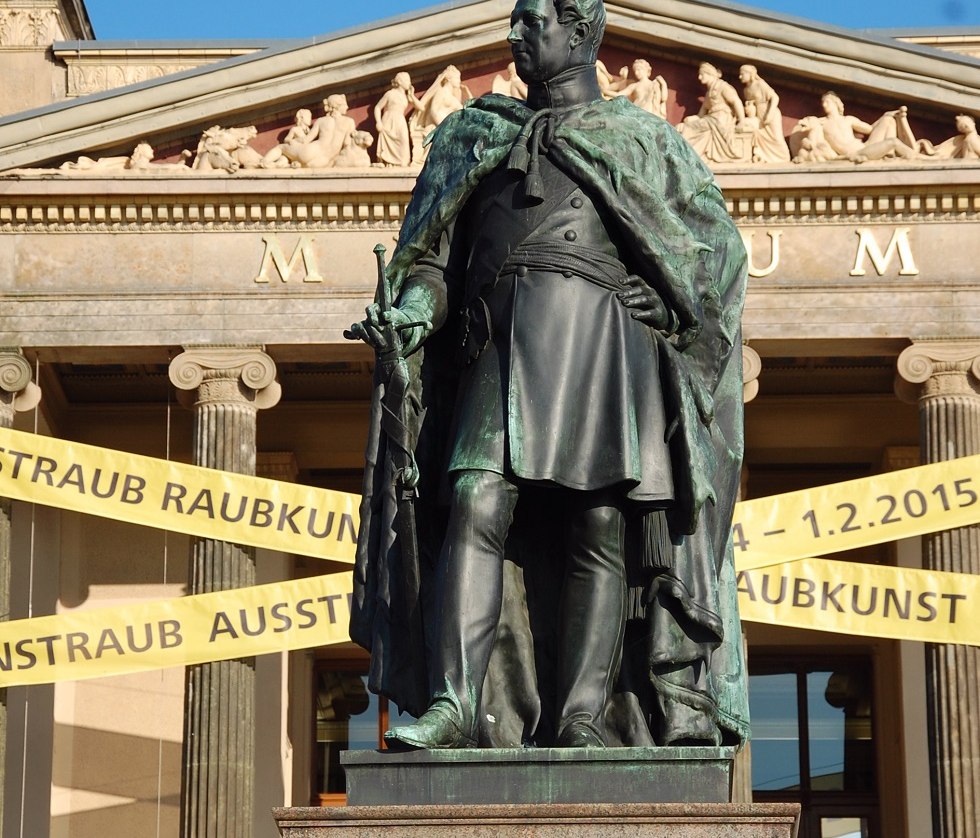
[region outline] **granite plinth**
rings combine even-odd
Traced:
[[[274,809],[273,814],[283,838],[460,838],[649,838],[796,838],[800,806],[796,804],[721,804],[675,803],[671,804],[495,805],[491,806],[359,806],[350,807]]]
[[[717,747],[667,747],[590,749],[575,748],[422,750],[403,753],[384,751],[349,751],[341,754],[341,763],[346,773],[348,806],[638,803],[725,803],[730,800],[731,772],[734,749]]]

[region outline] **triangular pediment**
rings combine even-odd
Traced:
[[[257,126],[256,148],[277,143],[298,108],[318,109],[321,98],[330,93],[346,93],[357,126],[374,132],[372,109],[398,71],[409,71],[419,91],[425,89],[447,64],[456,64],[473,95],[489,91],[495,75],[503,72],[510,57],[505,39],[512,0],[481,0],[469,3],[454,3],[305,41],[291,42],[156,80],[88,96],[0,119],[0,170],[52,166],[80,155],[127,154],[139,140],[150,141],[161,158],[175,160],[182,148],[192,149],[203,131],[211,126]],[[917,134],[937,142],[955,133],[955,114],[980,112],[980,60],[736,5],[685,0],[620,0],[607,3],[607,34],[600,56],[613,72],[639,58],[648,60],[670,89],[668,120],[676,123],[699,107],[698,63],[710,60],[736,88],[739,65],[753,64],[780,95],[785,124],[820,111],[820,94],[833,87],[862,119],[905,105]]]

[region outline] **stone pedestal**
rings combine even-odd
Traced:
[[[672,803],[668,804],[608,804],[448,806],[356,806],[352,807],[275,809],[273,813],[283,838],[474,838],[648,838],[796,838],[799,809],[797,804],[718,804]]]
[[[602,749],[556,748],[456,749],[394,753],[386,751],[346,751],[340,756],[347,783],[347,801],[350,806],[541,804],[597,804],[689,802],[696,803],[726,803],[730,800],[733,748],[668,747],[662,748],[631,747]]]

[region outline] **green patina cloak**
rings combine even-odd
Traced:
[[[549,157],[586,190],[627,244],[630,270],[641,274],[679,319],[679,331],[673,338],[658,337],[676,500],[668,515],[673,551],[663,570],[632,573],[630,621],[621,687],[626,693],[611,741],[649,745],[642,729],[657,714],[643,704],[677,702],[709,715],[734,741],[747,738],[747,709],[729,529],[739,482],[743,443],[740,323],[746,283],[746,253],[711,172],[670,125],[619,97],[574,110],[560,121],[550,142]],[[490,94],[447,118],[433,134],[427,162],[417,182],[388,272],[396,294],[487,174],[503,164],[534,112],[514,99]],[[406,632],[397,586],[400,558],[378,398],[370,432],[355,581],[351,637],[372,652],[371,687],[418,715],[429,699],[417,693],[403,645]],[[423,575],[434,573],[444,520],[436,502],[452,399],[451,340],[439,332],[408,360],[416,383],[413,404],[418,421],[420,535]],[[530,653],[512,631],[507,613],[497,642],[510,644],[509,659]],[[674,681],[670,675],[680,661],[704,670],[696,685]],[[510,669],[501,680],[531,683],[526,668]],[[423,577],[422,603],[428,621],[435,610]],[[670,740],[670,732],[653,730],[652,741]],[[498,694],[490,672],[486,694]],[[527,618],[522,606],[515,619]]]

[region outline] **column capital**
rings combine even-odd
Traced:
[[[281,388],[276,379],[275,361],[258,346],[185,346],[183,352],[172,360],[169,369],[169,378],[180,394],[197,391],[193,404],[222,403],[248,403],[259,409],[271,408],[280,400]]]
[[[0,347],[0,392],[4,397],[2,401],[11,406],[15,412],[24,412],[32,409],[41,401],[41,390],[32,380],[32,368],[19,348]]]
[[[971,396],[980,398],[980,340],[923,340],[915,342],[901,353],[897,362],[898,379],[896,383],[896,391],[901,398],[914,401],[912,389],[906,385],[920,385],[914,395],[920,398],[951,396]]]
[[[762,361],[758,352],[746,344],[742,344],[743,379],[743,403],[747,403],[753,400],[759,391],[759,383],[758,379],[762,370]]]

